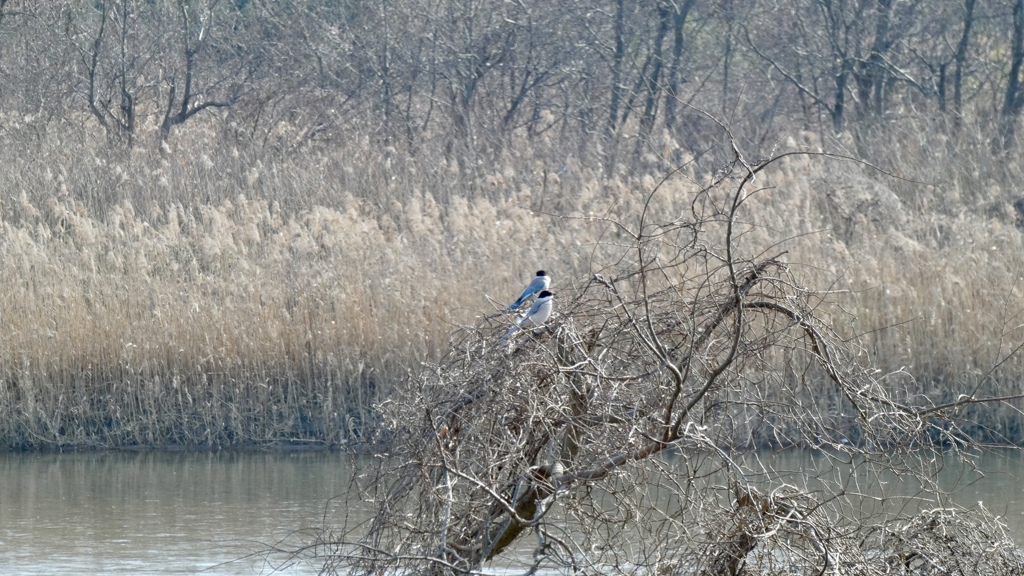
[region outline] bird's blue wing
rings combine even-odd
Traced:
[[[508,310],[515,310],[528,298],[544,288],[544,278],[539,276],[534,278],[516,301],[509,306]]]

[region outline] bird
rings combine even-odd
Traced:
[[[531,296],[537,293],[548,289],[550,285],[550,278],[544,270],[538,270],[536,275],[524,290],[517,300],[508,307],[505,311],[513,311],[517,309]]]
[[[515,334],[519,329],[528,329],[541,326],[549,317],[552,310],[552,298],[554,294],[546,290],[542,290],[526,313],[509,330],[498,342],[503,342]]]

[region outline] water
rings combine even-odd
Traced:
[[[0,454],[0,574],[7,576],[51,575],[55,574],[110,575],[202,574],[212,576],[253,575],[281,568],[283,574],[316,574],[316,567],[275,555],[268,564],[260,552],[283,540],[286,545],[308,540],[310,532],[295,532],[321,525],[329,499],[348,492],[351,466],[345,456],[334,453],[92,453],[84,454]],[[337,500],[329,505],[332,514],[337,514]]]
[[[293,547],[310,541],[312,530],[326,522],[336,525],[346,513],[356,522],[366,512],[336,497],[349,493],[352,467],[348,458],[339,453],[150,453],[0,454],[0,576],[53,575],[121,575],[192,574],[227,576],[278,573],[298,575],[316,574],[320,565],[277,555],[266,560],[261,552],[278,543]],[[993,452],[978,460],[984,475],[950,469],[943,472],[945,485],[962,484],[957,500],[968,507],[982,501],[988,510],[1004,517],[1017,542],[1024,542],[1024,494],[1019,477],[1024,473],[1024,458],[1018,452]],[[793,454],[771,457],[791,469],[814,468],[813,456]]]
[[[1024,546],[1024,484],[1021,479],[1024,475],[1024,454],[1018,451],[1000,451],[987,452],[978,462],[982,475],[970,474],[957,475],[953,469],[949,470],[947,484],[951,485],[955,478],[962,486],[956,491],[955,500],[961,505],[971,507],[983,504],[988,511],[1002,518],[1007,525],[1009,532],[1018,546]]]
[[[959,463],[952,454],[933,453],[927,455],[935,460],[932,465],[936,472],[937,485],[949,495],[940,499],[947,504],[956,504],[975,511],[981,507],[999,518],[1006,524],[1008,532],[1019,545],[1024,545],[1024,490],[1021,479],[1024,474],[1024,451],[1002,449],[973,455],[973,467]],[[922,497],[926,501],[908,506],[907,511],[935,507],[934,495],[924,492],[916,480],[887,472],[874,476],[861,470],[849,485],[848,491],[862,493],[865,497],[861,507],[868,514],[890,509],[898,499]],[[804,476],[812,477],[820,473],[821,485],[830,485],[834,491],[838,477],[848,478],[849,468],[843,465],[832,467],[823,455],[791,450],[762,458],[768,461],[774,475],[784,477],[783,471],[793,471],[794,478]],[[886,483],[885,495],[895,499],[873,501],[882,493],[876,486],[877,481]],[[747,461],[749,467],[755,470],[759,467]],[[813,490],[817,485],[812,481],[807,484]]]

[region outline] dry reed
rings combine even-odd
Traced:
[[[627,243],[611,220],[632,226],[653,190],[648,219],[669,221],[690,210],[694,191],[710,177],[687,167],[659,185],[661,175],[604,177],[600,168],[574,160],[562,175],[552,173],[537,151],[525,150],[473,175],[436,160],[402,159],[361,142],[346,149],[273,159],[223,146],[213,150],[200,147],[207,135],[196,133],[159,152],[118,153],[86,139],[57,141],[54,136],[3,143],[0,258],[3,290],[0,305],[0,448],[39,448],[148,445],[225,446],[288,442],[339,446],[362,439],[375,424],[373,405],[395,380],[444,349],[451,328],[497,311],[538,268],[550,270],[560,291],[628,256]],[[939,400],[963,394],[1004,395],[1020,393],[1024,362],[1009,353],[1022,341],[1020,291],[1022,240],[1004,187],[958,174],[933,187],[893,179],[858,163],[795,155],[763,178],[764,189],[748,198],[739,248],[747,254],[785,250],[796,275],[808,287],[835,291],[823,299],[842,334],[861,336],[864,356],[886,371],[904,371],[915,391]],[[990,439],[1024,443],[1024,421],[1014,401],[965,412],[972,430]],[[790,148],[815,146],[806,134]],[[964,193],[965,183],[990,188]]]

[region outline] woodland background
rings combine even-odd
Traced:
[[[828,293],[820,311],[860,347],[861,359],[901,378],[908,390],[942,404],[963,394],[996,397],[1024,394],[1024,362],[1013,353],[1022,341],[1021,113],[1024,108],[1024,0],[520,1],[479,0],[335,1],[206,0],[0,1],[0,326],[0,447],[9,448],[280,444],[344,445],[366,438],[377,422],[374,406],[397,381],[445,351],[450,330],[498,312],[540,267],[553,274],[556,293],[567,295],[594,273],[617,269],[626,249],[609,221],[635,221],[652,189],[661,187],[648,217],[674,219],[739,151],[751,159],[803,151],[772,164],[745,209],[739,248],[746,256],[780,251],[802,285]],[[1019,399],[964,408],[961,428],[982,441],[1024,443]]]

